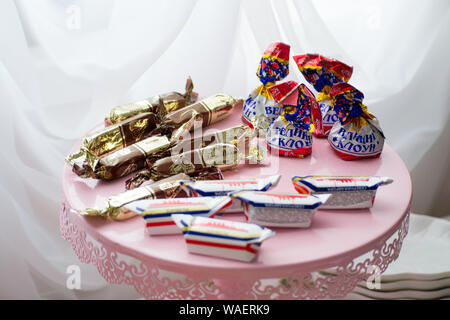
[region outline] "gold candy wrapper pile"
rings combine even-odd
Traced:
[[[179,177],[191,179],[207,179],[211,180],[224,179],[220,171],[234,169],[240,161],[245,160],[246,164],[260,163],[265,155],[262,150],[249,144],[255,133],[248,125],[239,125],[227,129],[192,137],[190,132],[199,125],[205,128],[226,118],[238,107],[242,107],[243,99],[220,93],[196,102],[198,94],[192,91],[194,87],[190,76],[186,83],[186,90],[184,94],[173,92],[162,94],[146,99],[113,108],[105,120],[105,127],[87,135],[83,139],[79,150],[69,155],[65,160],[74,173],[83,178],[90,178],[106,180],[113,180],[143,169],[126,182],[126,189],[133,189],[120,194],[111,196],[104,208],[88,208],[78,213],[82,214],[107,217],[118,220],[122,220],[133,216],[121,209],[127,202],[148,198],[159,198],[182,197],[183,193],[179,187]],[[154,183],[135,189],[145,181],[151,179]]]

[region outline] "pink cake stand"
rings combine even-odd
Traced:
[[[319,209],[314,217],[312,226],[307,229],[292,229],[274,228],[276,235],[264,242],[255,262],[248,263],[188,253],[182,235],[150,236],[146,234],[144,221],[139,217],[119,222],[106,220],[102,218],[80,216],[73,211],[103,205],[108,196],[124,191],[124,179],[108,182],[79,178],[65,164],[63,174],[63,199],[60,218],[60,226],[62,237],[71,244],[80,261],[94,264],[102,276],[110,283],[118,284],[125,283],[134,287],[139,294],[148,299],[299,299],[340,298],[351,292],[358,282],[366,280],[376,282],[377,278],[398,256],[408,229],[409,215],[412,187],[409,173],[402,160],[390,146],[385,145],[381,158],[347,162],[339,158],[330,147],[326,139],[314,139],[312,155],[304,159],[284,158],[268,155],[269,165],[241,165],[235,170],[224,173],[225,178],[265,176],[278,173],[282,175],[279,183],[272,191],[296,193],[290,180],[293,175],[376,175],[393,177],[394,183],[379,188],[372,209],[339,211]],[[231,117],[213,127],[223,129],[240,123],[241,110],[236,110]],[[243,215],[229,213],[222,218],[244,221]],[[72,151],[80,148],[77,142]]]

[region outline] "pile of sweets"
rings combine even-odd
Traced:
[[[249,262],[254,260],[263,242],[276,234],[266,226],[306,228],[311,226],[313,217],[317,209],[354,209],[369,208],[373,205],[378,187],[392,183],[392,179],[387,177],[322,176],[293,176],[292,183],[297,193],[282,193],[270,191],[280,181],[280,175],[258,178],[224,180],[221,170],[233,170],[242,159],[247,164],[259,164],[264,157],[262,150],[250,145],[250,140],[258,134],[266,137],[267,147],[278,155],[302,158],[312,153],[313,135],[328,138],[329,143],[341,158],[349,160],[380,156],[384,141],[384,136],[377,120],[362,103],[364,95],[348,82],[352,74],[353,68],[336,60],[313,54],[294,56],[300,71],[318,93],[318,98],[303,84],[292,81],[276,84],[289,74],[289,45],[278,42],[269,46],[259,64],[257,75],[262,84],[250,94],[243,106],[243,125],[238,125],[198,137],[190,137],[189,133],[198,122],[204,128],[225,118],[243,104],[243,100],[224,94],[217,94],[196,103],[197,93],[193,92],[192,80],[188,77],[185,93],[169,92],[112,109],[105,121],[105,127],[84,137],[79,151],[68,156],[66,162],[79,177],[109,180],[119,178],[144,168],[125,183],[127,191],[109,197],[102,208],[87,208],[77,213],[84,215],[99,216],[115,220],[125,220],[137,215],[142,217],[149,235],[183,234],[189,252]],[[243,212],[247,222],[237,222],[215,218],[219,214]],[[152,180],[152,184],[140,185],[148,180]]]
[[[145,172],[141,172],[127,181],[126,188],[130,190],[109,197],[101,207],[87,208],[78,212],[83,215],[100,216],[115,220],[125,220],[137,214],[125,206],[137,200],[182,198],[188,195],[181,187],[180,181],[190,179],[194,181],[223,179],[222,170],[233,170],[242,159],[248,160],[246,164],[260,163],[264,156],[263,151],[250,145],[250,141],[254,135],[254,130],[246,125],[239,125],[211,133],[201,134],[191,138],[190,132],[194,127],[195,122],[200,123],[203,128],[220,121],[231,115],[235,107],[242,107],[243,100],[226,94],[217,94],[196,102],[198,94],[193,91],[192,79],[188,78],[186,85],[186,93],[169,92],[146,99],[113,108],[105,121],[105,127],[83,137],[80,149],[67,157],[66,161],[74,173],[83,178],[90,178],[106,180],[114,180],[145,168]],[[150,184],[140,187],[143,182],[150,179],[154,180]]]
[[[259,134],[266,137],[268,149],[279,155],[284,156],[303,158],[311,153],[313,144],[312,134],[318,137],[327,137],[330,145],[343,160],[352,160],[379,157],[383,149],[385,137],[377,119],[370,113],[362,102],[364,96],[358,89],[347,83],[352,75],[353,68],[338,60],[315,54],[298,55],[293,57],[300,71],[304,77],[314,88],[318,94],[317,99],[307,87],[294,81],[288,81],[278,84],[274,84],[288,75],[289,46],[281,43],[274,43],[265,51],[257,74],[263,84],[250,94],[244,105],[242,120],[257,129]],[[280,64],[280,60],[285,60],[285,64]],[[272,61],[274,66],[268,63]]]
[[[74,173],[83,178],[90,178],[106,180],[113,180],[145,168],[159,174],[154,180],[159,180],[179,173],[183,173],[200,178],[215,178],[221,176],[218,160],[214,162],[208,161],[208,155],[191,152],[194,158],[205,156],[200,161],[201,165],[194,164],[181,166],[163,160],[175,153],[182,153],[178,150],[194,150],[214,144],[223,144],[214,148],[210,148],[205,151],[216,153],[223,149],[227,154],[234,153],[233,163],[226,163],[228,168],[232,168],[239,161],[246,158],[242,151],[248,144],[249,140],[254,133],[252,129],[245,125],[236,126],[205,137],[199,137],[194,141],[188,138],[196,123],[200,123],[203,128],[227,118],[232,113],[234,109],[242,106],[244,99],[238,99],[226,94],[217,94],[195,103],[198,94],[193,92],[192,80],[189,78],[186,85],[186,94],[170,92],[132,103],[113,108],[110,113],[105,119],[105,127],[83,137],[80,149],[67,157],[66,161]],[[264,156],[258,148],[253,156],[259,159]],[[189,141],[189,146],[194,145],[194,149],[185,147]],[[160,160],[158,167],[154,167],[156,160]],[[178,147],[182,144],[183,148]]]

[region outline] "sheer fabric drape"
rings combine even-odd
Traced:
[[[185,79],[189,74],[201,96],[222,92],[245,97],[258,83],[255,73],[261,54],[270,42],[281,41],[289,43],[293,54],[315,52],[340,59],[355,67],[351,82],[365,93],[367,106],[380,120],[389,144],[401,155],[411,172],[414,185],[413,211],[422,213],[440,215],[449,214],[449,125],[450,93],[449,58],[450,3],[446,1],[311,1],[307,0],[265,1],[254,0],[238,1],[167,1],[8,0],[0,2],[0,102],[1,114],[0,137],[0,197],[2,212],[0,227],[0,298],[131,298],[137,296],[128,288],[116,286],[112,290],[91,266],[80,264],[59,234],[59,212],[61,197],[61,177],[63,161],[74,141],[100,122],[113,106],[171,90],[183,90]],[[66,269],[73,263],[82,267],[82,290],[77,292],[66,289]],[[305,82],[291,60],[291,72],[288,78]]]

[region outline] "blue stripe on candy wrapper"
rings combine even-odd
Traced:
[[[227,239],[232,240],[245,241],[249,241],[254,240],[259,238],[260,237],[245,238],[235,237],[223,235],[209,233],[194,231],[187,230],[189,231],[184,231],[183,234],[188,235],[195,235],[208,237],[217,238]]]
[[[239,196],[236,196],[236,198],[250,204],[251,205],[255,207],[260,207],[281,208],[286,208],[309,209],[315,209],[320,206],[322,203],[318,198],[318,203],[308,205],[306,204],[288,204],[272,203],[268,203],[256,202],[243,198]]]
[[[347,191],[358,191],[371,190],[375,190],[383,183],[381,182],[380,182],[372,186],[360,186],[340,187],[317,187],[312,184],[312,183],[305,180],[298,180],[297,183],[299,183],[303,184],[312,190],[316,192],[320,192]],[[293,176],[293,179],[298,178]],[[303,177],[298,177],[299,178],[305,178]]]
[[[216,192],[207,192],[193,188],[188,185],[186,186],[190,189],[193,190],[198,194],[202,196],[225,196],[230,194],[231,193],[241,191],[267,191],[272,185],[272,183],[268,183],[268,184],[263,187],[265,188],[257,189],[259,188],[240,190],[218,191]]]
[[[210,212],[210,210],[202,210],[204,211],[186,212],[174,212],[170,213],[154,214],[148,214],[143,216],[144,219],[148,219],[164,217],[168,217],[172,215],[173,214],[188,214],[193,215],[202,214],[206,214]]]

